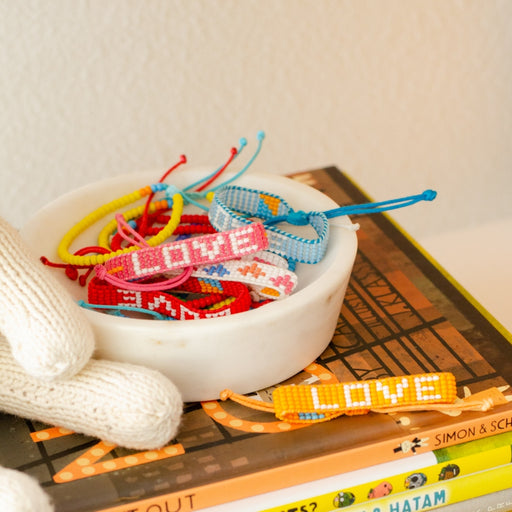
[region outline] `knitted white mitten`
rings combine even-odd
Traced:
[[[64,378],[71,376],[81,369],[91,356],[94,348],[94,341],[92,329],[78,306],[72,299],[69,294],[51,275],[35,257],[29,254],[17,231],[0,217],[0,330],[5,336],[11,346],[14,356],[28,373],[43,379]]]
[[[160,373],[139,366],[90,359],[94,348],[93,332],[82,310],[51,274],[36,258],[31,256],[15,230],[0,218],[0,410],[23,417],[66,428],[129,448],[146,450],[161,447],[175,436],[181,418],[182,400],[176,387]],[[49,499],[36,481],[24,474],[0,468],[0,510],[10,512],[49,512],[53,510]]]
[[[75,377],[55,382],[42,381],[27,374],[12,356],[9,349],[0,337],[0,410],[16,415],[63,427],[129,448],[138,449],[151,449],[161,447],[175,436],[180,420],[183,405],[178,390],[171,381],[158,372],[144,367],[122,363],[92,359]]]
[[[36,480],[26,474],[15,471],[10,469],[0,468],[0,502],[2,512],[53,512],[54,508],[49,497],[40,487]]]

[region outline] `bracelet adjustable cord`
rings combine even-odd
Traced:
[[[198,235],[215,233],[216,231],[210,223],[207,215],[189,214],[183,214],[180,223],[172,234],[176,236],[185,235]],[[162,210],[148,214],[144,229],[141,217],[130,222],[134,229],[143,237],[147,235],[152,236],[156,235],[169,221],[170,217]],[[110,244],[110,248],[114,251],[118,250],[122,248],[122,242],[123,238],[119,230],[111,237]],[[168,210],[166,205],[165,210]]]

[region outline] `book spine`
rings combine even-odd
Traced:
[[[499,408],[484,415],[467,413],[466,419],[461,419],[457,425],[437,426],[430,429],[421,431],[421,439],[428,441],[414,445],[417,436],[396,437],[365,446],[355,447],[351,449],[281,466],[274,467],[246,475],[166,494],[103,509],[97,512],[141,512],[150,507],[174,510],[173,506],[181,512],[194,512],[201,509],[265,493],[364,468],[367,461],[377,464],[397,460],[438,449],[506,432],[512,431],[512,410],[507,406],[504,410]]]
[[[326,494],[327,504],[331,506],[344,504],[344,509],[350,512],[349,495],[353,497],[356,504],[367,501],[369,492],[373,489],[380,493],[387,488],[394,494],[452,478],[465,476],[475,472],[505,464],[512,460],[512,452],[510,444],[505,444],[511,436],[505,434],[505,438],[501,440],[495,439],[494,443],[504,443],[499,446],[492,446],[487,449],[479,442],[471,448],[472,452],[452,459],[443,454],[442,461],[436,460],[436,455],[432,452],[404,460],[381,464],[352,472],[342,474],[306,484],[264,494],[225,504],[218,507],[208,508],[204,512],[259,512],[270,503],[281,503],[285,509],[293,510],[308,509],[307,504],[314,508],[318,508],[318,501]],[[342,500],[343,495],[347,501]],[[461,448],[461,453],[466,451]]]
[[[453,481],[474,474],[511,463],[512,459],[511,447],[507,445],[481,452],[426,466],[388,474],[382,473],[375,481],[370,478],[363,483],[354,485],[350,474],[339,476],[336,488],[332,482],[330,491],[311,497],[307,501],[316,504],[315,512],[321,512],[335,508],[343,508],[348,511],[358,509],[359,504],[371,501],[377,503],[380,498],[395,496],[420,488],[427,492],[431,486],[441,482]],[[274,507],[263,512],[269,512],[300,510],[304,505],[304,499],[281,507]],[[248,500],[242,505],[244,510],[252,509]],[[370,470],[369,474],[375,477],[375,471]],[[380,467],[385,468],[386,464]]]
[[[510,463],[445,481],[383,497],[368,500],[364,503],[352,505],[348,505],[344,502],[333,501],[333,493],[303,501],[266,509],[258,512],[334,512],[340,510],[347,510],[347,512],[399,512],[426,511],[476,498],[510,488],[512,475],[512,464]]]

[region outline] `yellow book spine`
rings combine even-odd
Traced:
[[[383,498],[374,503],[368,503],[348,509],[352,512],[413,512],[431,510],[441,506],[460,502],[494,492],[510,488],[512,480],[512,463],[474,473],[464,477],[454,479],[450,481],[439,482],[426,487]],[[332,507],[324,509],[329,512],[339,511],[341,509]]]
[[[446,500],[443,504],[451,503],[461,493],[457,490],[469,485],[468,491],[475,497],[491,492],[489,488],[489,478],[494,478],[494,471],[499,479],[502,472],[510,477],[512,473],[512,453],[509,444],[497,448],[438,463],[419,469],[390,476],[383,475],[382,479],[350,487],[335,489],[331,492],[295,502],[263,510],[260,512],[329,512],[333,511],[362,512],[410,512],[429,509],[428,503],[432,501],[432,508],[439,505],[441,498]],[[512,480],[509,479],[499,490],[510,487]],[[422,500],[421,507],[416,505]],[[342,474],[339,482],[343,481]],[[468,495],[463,499],[469,499]]]

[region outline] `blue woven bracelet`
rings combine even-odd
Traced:
[[[227,185],[221,188],[214,195],[209,211],[209,219],[214,228],[219,231],[230,230],[253,222],[255,217],[263,220],[269,242],[268,250],[286,258],[288,261],[313,264],[319,262],[326,253],[329,234],[329,219],[344,215],[353,215],[383,212],[412,205],[421,201],[432,201],[436,196],[436,192],[432,190],[426,190],[420,194],[379,202],[344,206],[323,212],[313,212],[294,211],[283,198],[277,195],[267,192],[236,186]],[[305,238],[280,229],[275,225],[282,222],[298,226],[310,225],[316,233],[317,238]]]
[[[295,262],[315,264],[320,261],[326,253],[329,234],[329,224],[326,215],[322,212],[295,212],[284,199],[271,193],[235,186],[225,186],[215,193],[209,212],[209,220],[216,230],[223,231],[254,222],[250,217],[254,216],[264,221],[269,243],[268,250]],[[310,239],[294,235],[277,227],[273,224],[283,221],[296,225],[311,225],[318,237]]]

